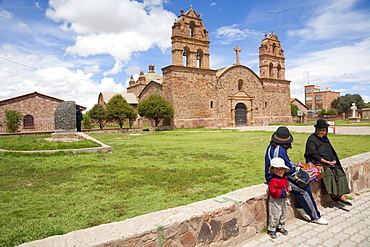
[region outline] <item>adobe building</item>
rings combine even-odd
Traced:
[[[31,93],[15,97],[3,100],[0,101],[0,123],[2,123],[2,127],[0,127],[0,132],[5,133],[6,131],[6,124],[4,124],[5,119],[6,121],[5,111],[10,110],[15,110],[19,112],[23,117],[21,125],[19,127],[19,132],[43,132],[50,131],[50,132],[55,130],[54,121],[54,116],[55,110],[58,105],[65,101],[60,99],[46,95],[36,92]],[[76,105],[82,108],[82,110],[86,110],[86,107],[80,105]]]
[[[163,79],[154,73],[154,66],[149,68],[149,73],[145,74],[141,72],[138,80],[134,81],[131,77],[127,93],[135,94],[139,102],[154,93],[158,93],[173,105],[175,111],[172,123],[174,128],[217,127],[215,128],[254,125],[267,125],[271,123],[283,123],[292,122],[290,106],[290,81],[285,79],[285,61],[284,52],[278,38],[274,33],[266,34],[259,48],[259,76],[249,68],[240,63],[239,54],[241,50],[237,45],[234,50],[236,54],[236,63],[227,67],[214,70],[210,68],[210,57],[208,33],[200,16],[192,8],[185,13],[182,11],[172,28],[172,64],[162,69]]]
[[[290,103],[296,105],[298,108],[298,110],[302,111],[303,114],[306,115],[308,114],[308,107],[299,100],[296,98],[291,98],[290,101]]]
[[[319,112],[324,109],[326,111],[327,111],[332,108],[331,106],[331,102],[335,99],[339,97],[340,97],[340,92],[331,91],[330,88],[326,88],[326,90],[325,91],[321,91],[321,87],[320,86],[310,85],[306,85],[305,88],[305,103],[308,109],[308,116],[311,117],[318,116]]]
[[[296,105],[298,107],[298,111],[301,111],[301,116],[297,111],[298,116],[294,117],[293,116],[293,121],[300,122],[306,122],[308,113],[308,109],[306,105],[301,102],[301,101],[296,98],[291,98],[290,101],[290,103]]]

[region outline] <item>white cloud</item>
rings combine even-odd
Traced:
[[[42,8],[39,2],[35,2],[34,5],[35,8],[39,10],[43,9]]]
[[[140,67],[138,66],[134,66],[130,67],[124,70],[128,75],[139,74],[140,72]]]
[[[286,62],[290,65],[286,71],[286,78],[292,81],[291,86],[292,94],[299,94],[303,95],[303,87],[308,83],[322,86],[323,88],[336,86],[341,88],[345,85],[348,87],[345,92],[353,94],[359,92],[355,92],[360,90],[363,96],[370,96],[370,87],[369,83],[370,73],[370,37],[360,42],[345,46],[309,53],[294,59],[290,59]],[[298,97],[302,98],[303,96]]]
[[[234,24],[230,26],[224,26],[215,30],[215,36],[219,43],[224,44],[226,45],[238,40],[242,40],[248,37],[253,36],[260,36],[263,34],[260,32],[258,32],[254,30],[248,29],[239,29],[237,24]]]
[[[121,72],[122,72],[122,68],[124,65],[123,63],[118,60],[116,60],[116,61],[113,68],[110,70],[103,73],[103,75],[115,75]]]
[[[100,54],[109,54],[121,62],[128,61],[133,52],[145,51],[156,46],[163,50],[163,51],[171,46],[171,28],[173,21],[176,17],[173,13],[163,9],[161,0],[139,2],[126,0],[118,1],[113,0],[99,1],[92,3],[88,0],[49,0],[50,7],[46,12],[47,17],[57,22],[62,22],[62,28],[77,33],[76,43],[66,49],[66,53],[85,57]]]
[[[3,11],[0,11],[0,17],[2,18],[9,19],[13,17],[14,15],[10,12],[5,10],[1,10]]]
[[[301,29],[288,31],[287,35],[294,36],[298,35],[303,37],[307,40],[316,40],[338,38],[342,38],[343,36],[347,36],[347,38],[362,38],[370,34],[370,23],[368,10],[360,10],[354,11],[353,7],[359,0],[331,0],[329,1],[319,1],[317,6],[311,17],[307,22],[305,27]]]
[[[28,28],[28,25],[22,22],[19,22],[17,26],[22,29],[24,29]]]
[[[79,69],[73,70],[66,68],[68,63],[60,61],[56,58],[48,54],[41,53],[33,54],[24,54],[18,51],[16,47],[10,45],[0,46],[0,52],[6,59],[0,59],[0,73],[2,90],[0,92],[0,99],[5,99],[36,91],[47,95],[65,100],[72,100],[79,104],[83,105],[89,108],[98,101],[97,97],[100,92],[121,92],[125,90],[124,85],[115,82],[113,78],[103,78],[100,82],[96,82],[92,79],[93,73],[99,70],[99,66],[85,66],[85,72]],[[37,64],[44,69],[39,69],[35,67],[27,66]]]
[[[90,73],[95,74],[100,72],[101,70],[99,65],[94,65],[90,66],[85,66],[84,68],[84,72],[86,73]]]

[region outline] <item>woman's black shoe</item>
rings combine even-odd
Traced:
[[[336,202],[340,201],[341,200],[337,197],[331,197],[332,200]]]
[[[340,202],[346,205],[351,206],[353,206],[351,205],[353,204],[348,201],[346,201],[339,199],[339,203]]]

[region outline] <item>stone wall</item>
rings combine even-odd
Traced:
[[[224,128],[229,126],[229,121],[231,121],[227,118],[200,118],[196,119],[174,119],[173,124],[175,128],[196,128],[200,127],[211,128]]]
[[[177,66],[169,66],[163,69],[163,97],[173,105],[174,109],[174,119],[208,118],[212,117],[210,109],[210,101],[215,101],[215,95],[214,80],[216,72],[213,70],[192,68]]]
[[[153,247],[160,246],[164,247],[185,246],[235,246],[258,233],[260,233],[267,224],[267,206],[266,183],[242,189],[214,198],[171,209],[160,211],[113,223],[76,231],[63,235],[50,237],[45,239],[22,244],[21,247],[67,247],[71,246],[80,247],[92,246],[97,247]],[[370,188],[370,152],[341,160],[349,180],[352,194]],[[312,184],[312,192],[320,209],[331,201],[328,195],[322,196],[320,181]],[[287,220],[298,216],[291,205],[287,212]]]
[[[89,129],[91,130],[85,129],[82,131],[85,133],[106,133],[104,134],[111,133],[124,133],[137,132],[141,132],[142,130],[142,128],[138,127],[133,127],[131,128],[114,128],[96,129]]]

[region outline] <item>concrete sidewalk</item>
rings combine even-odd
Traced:
[[[286,228],[290,235],[285,236],[278,233],[278,238],[274,239],[271,238],[264,232],[235,247],[268,247],[272,246],[290,247],[326,246],[329,247],[339,246],[348,247],[370,247],[370,189],[361,193],[354,194],[351,201],[354,206],[344,206],[339,202],[330,207],[325,208],[320,211],[323,217],[329,221],[329,225],[320,225],[299,219],[292,219],[286,223]]]

